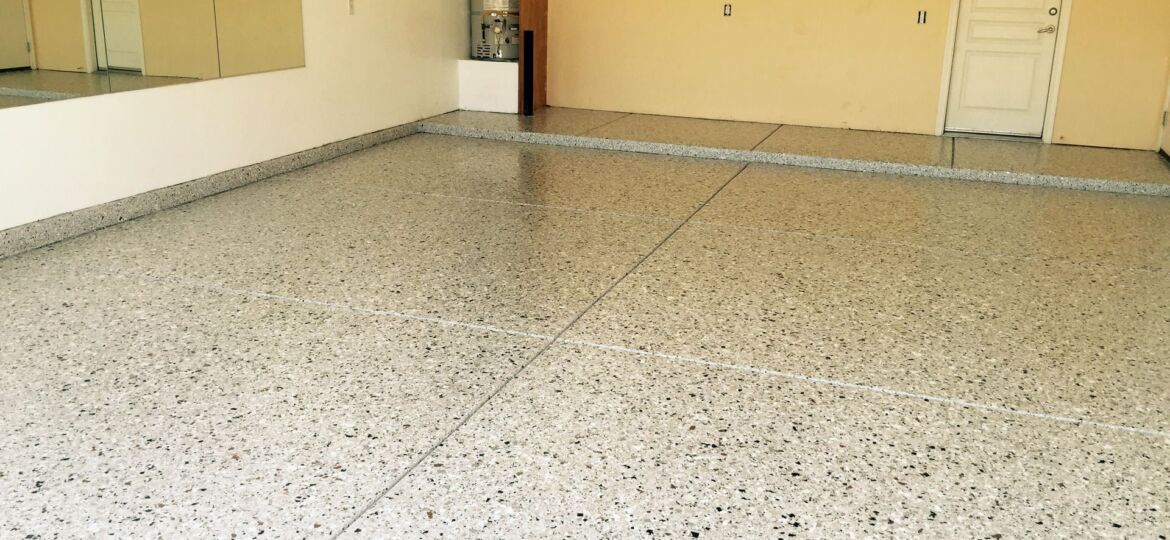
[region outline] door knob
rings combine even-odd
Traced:
[[[1056,25],[1048,25],[1038,30],[1038,34],[1050,34],[1056,32]]]

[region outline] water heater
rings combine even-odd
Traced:
[[[471,40],[472,48],[471,55],[473,59],[503,61],[515,61],[519,59],[520,51],[520,0],[471,0]]]

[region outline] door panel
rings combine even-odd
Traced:
[[[221,75],[226,77],[305,66],[302,0],[214,0],[218,38]]]
[[[82,8],[82,3],[77,0],[33,0],[29,5],[32,30],[38,69],[79,72],[90,72],[94,63],[90,60],[92,41],[86,34],[86,27],[90,24],[87,15]]]
[[[210,1],[190,1],[176,2],[168,0],[145,0],[140,3],[145,63],[151,76],[177,77],[208,79],[220,77],[219,58],[214,4]]]
[[[961,0],[946,126],[948,131],[1000,133],[1038,137],[1042,135],[1054,61],[1061,0]]]
[[[25,12],[24,11],[23,0],[0,0],[0,69],[22,68],[31,66],[28,46]]]
[[[143,70],[142,36],[138,0],[102,0],[102,18],[104,22],[104,31],[106,47],[106,60],[110,68],[137,70]]]
[[[967,56],[963,76],[965,83],[959,99],[961,109],[992,109],[1028,112],[1034,103],[1033,84],[1019,85],[1003,84],[1004,81],[1032,80],[1037,68],[1035,56],[1025,54],[986,53],[972,53]]]

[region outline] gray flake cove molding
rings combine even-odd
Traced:
[[[1137,195],[1170,197],[1170,184],[1061,176],[835,158],[769,152],[623,140],[584,136],[463,127],[423,120],[352,138],[260,163],[221,173],[0,231],[0,258],[43,246],[265,179],[418,133],[422,133],[548,145],[760,163],[838,170],[1025,185]]]
[[[423,120],[419,125],[419,132],[426,133],[559,146],[668,155],[708,159],[716,159],[848,171],[1024,185],[1136,195],[1170,197],[1170,184],[1061,176],[1041,174],[956,168],[937,166],[823,157],[770,152],[612,139],[589,136],[502,130],[460,126]]]
[[[6,257],[41,247],[163,210],[326,161],[418,133],[418,123],[410,123],[340,141],[255,164],[219,173],[110,202],[59,215],[0,231],[0,258]]]

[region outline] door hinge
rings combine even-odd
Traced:
[[[27,42],[26,40],[26,51],[31,53],[32,49],[31,46],[31,42]]]
[[[1166,127],[1170,127],[1170,111],[1164,111],[1162,115],[1162,126]]]

